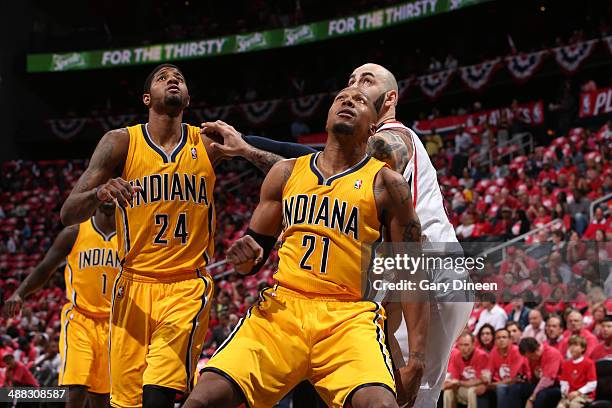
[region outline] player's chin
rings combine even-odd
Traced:
[[[344,134],[351,135],[354,133],[355,125],[355,118],[338,117],[332,125],[332,129],[333,133],[338,134]]]

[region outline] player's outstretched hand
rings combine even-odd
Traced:
[[[398,404],[401,406],[411,407],[415,404],[416,397],[420,387],[421,380],[424,370],[423,364],[416,362],[410,359],[407,366],[401,368],[395,372],[395,376]]]
[[[4,308],[4,313],[5,317],[10,318],[16,317],[19,313],[21,309],[23,304],[23,300],[18,293],[14,293],[6,300]]]
[[[131,186],[128,182],[121,178],[113,178],[106,183],[98,187],[96,191],[96,198],[102,202],[114,202],[119,205],[124,206],[128,203],[131,203],[133,198],[142,188],[138,186]]]
[[[249,146],[243,139],[241,133],[237,131],[234,127],[222,121],[218,120],[214,122],[205,122],[201,124],[201,134],[205,134],[216,142],[211,143],[211,147],[218,150],[226,157],[233,157],[242,156],[245,150]]]
[[[264,252],[263,248],[249,235],[245,235],[233,243],[228,250],[226,255],[227,261],[233,264],[237,272],[244,274],[250,272],[255,264],[257,264],[262,260]]]

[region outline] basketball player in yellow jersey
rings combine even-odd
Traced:
[[[254,213],[247,234],[233,244],[228,253],[228,258],[240,273],[251,273],[261,266],[283,227],[283,244],[279,252],[278,284],[264,291],[258,303],[252,307],[225,343],[218,348],[184,407],[235,407],[243,402],[252,407],[271,407],[290,390],[307,378],[330,407],[397,407],[391,362],[385,346],[383,324],[385,313],[380,304],[362,300],[362,248],[366,248],[364,256],[371,255],[371,246],[381,239],[381,228],[386,226],[391,241],[420,241],[420,224],[414,212],[409,185],[404,179],[381,162],[366,155],[367,139],[375,132],[376,112],[373,102],[358,88],[346,88],[337,95],[329,111],[327,122],[328,140],[323,152],[277,163],[266,177],[261,190],[260,202]]]
[[[68,405],[73,408],[85,407],[88,401],[93,408],[108,407],[110,385],[108,351],[109,318],[111,301],[111,288],[119,269],[115,228],[114,204],[104,204],[98,209],[93,217],[79,225],[67,227],[62,230],[41,262],[28,276],[6,303],[5,312],[10,316],[18,315],[23,299],[43,287],[65,258],[67,263],[65,268],[66,294],[68,302],[62,309],[60,343],[61,364],[58,385],[69,387]]]
[[[61,219],[67,225],[81,222],[89,217],[101,203],[117,201],[117,230],[119,250],[122,267],[113,289],[110,337],[111,405],[115,407],[173,407],[176,394],[188,392],[195,373],[196,364],[207,329],[213,283],[205,268],[213,254],[215,215],[213,203],[213,191],[216,177],[212,166],[225,156],[209,136],[200,134],[200,128],[181,123],[183,112],[190,100],[185,78],[176,66],[165,64],[155,68],[145,81],[143,100],[149,112],[148,123],[108,132],[100,141],[86,170],[62,207]],[[226,147],[244,143],[241,138],[226,138],[222,140]],[[255,162],[259,157],[256,149],[247,149],[242,154]]]

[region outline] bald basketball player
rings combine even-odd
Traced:
[[[348,85],[360,88],[374,102],[378,114],[377,131],[368,141],[367,154],[387,163],[394,170],[402,174],[411,185],[415,209],[422,226],[423,238],[432,243],[442,243],[452,251],[460,250],[454,230],[446,214],[436,172],[422,143],[416,133],[395,119],[398,99],[398,86],[394,75],[382,65],[369,63],[356,68],[349,77]],[[437,293],[425,313],[422,306],[415,305],[411,316],[403,316],[398,303],[386,303],[389,318],[387,322],[389,334],[390,348],[396,368],[403,368],[396,377],[399,391],[421,386],[415,400],[405,400],[403,395],[397,395],[400,403],[421,408],[435,407],[440,393],[453,343],[467,323],[473,304],[469,295],[455,293]],[[255,147],[273,153],[257,163],[258,167],[266,173],[281,157],[292,158],[315,152],[313,148],[293,143],[284,143],[256,136],[244,136],[245,140]],[[435,281],[449,281],[454,275],[455,271],[434,271],[431,279]],[[428,323],[424,328],[419,316],[428,312],[432,313]]]

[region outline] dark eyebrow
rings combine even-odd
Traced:
[[[373,73],[369,72],[364,72],[363,74],[362,72],[362,77],[364,76],[368,76],[375,77],[375,75]]]

